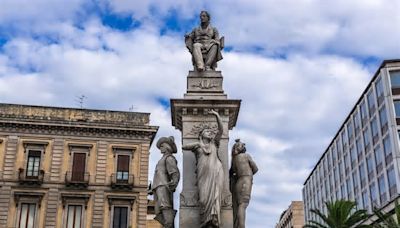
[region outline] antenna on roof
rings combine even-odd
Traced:
[[[77,102],[79,107],[82,109],[83,109],[84,103],[84,101],[87,97],[84,95],[80,95],[82,96],[76,96],[75,102]]]
[[[137,109],[132,105],[129,107],[129,111],[132,112],[133,112],[133,110]]]

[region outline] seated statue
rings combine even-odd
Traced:
[[[207,71],[214,70],[217,66],[217,62],[222,59],[221,51],[224,46],[224,38],[219,38],[219,34],[216,28],[211,26],[210,21],[210,14],[206,11],[202,11],[200,14],[201,25],[198,27],[193,29],[191,33],[185,35],[185,42],[186,46],[192,55],[192,60],[194,67],[195,71]]]

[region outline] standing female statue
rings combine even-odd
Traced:
[[[195,153],[197,162],[196,172],[197,170],[197,184],[199,191],[199,198],[201,227],[220,227],[221,217],[221,207],[223,184],[224,178],[223,167],[218,155],[218,150],[221,137],[223,133],[223,128],[221,119],[217,111],[212,110],[208,113],[216,116],[218,125],[218,131],[215,135],[211,129],[206,128],[201,131],[199,137],[199,142],[194,143],[182,146],[184,150],[190,150]]]

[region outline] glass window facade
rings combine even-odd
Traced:
[[[397,88],[400,87],[400,71],[391,71],[390,74],[391,87],[393,88]]]

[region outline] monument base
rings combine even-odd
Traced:
[[[198,207],[180,207],[179,214],[179,227],[182,228],[200,228],[200,224],[199,209]],[[233,212],[231,208],[222,208],[221,213],[221,224],[220,228],[233,228]]]

